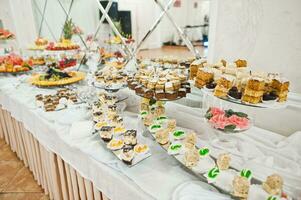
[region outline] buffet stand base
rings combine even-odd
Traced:
[[[37,182],[44,190],[45,194],[49,196],[50,199],[59,200],[100,200],[108,200],[108,198],[93,185],[92,182],[83,177],[58,155],[50,151],[38,142],[30,132],[25,129],[23,123],[18,121],[11,116],[9,112],[5,110],[0,106],[0,138],[4,139],[11,149],[24,164],[33,174],[34,178]]]

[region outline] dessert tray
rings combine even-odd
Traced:
[[[248,115],[242,112],[236,112],[231,109],[225,110],[216,107],[212,107],[210,108],[209,108],[204,117],[205,117],[207,121],[212,127],[213,128],[221,131],[225,133],[235,133],[242,132],[247,130],[252,126],[252,122],[248,116]]]
[[[247,66],[247,60],[238,60],[233,63],[228,63],[224,60],[216,64],[209,64],[204,60],[198,60],[190,65],[190,79],[194,81],[197,88],[201,89],[206,94],[217,97],[226,101],[238,104],[243,105],[261,108],[282,108],[286,107],[286,103],[289,90],[289,81],[284,78],[279,74],[275,73],[271,73],[251,71]]]
[[[148,106],[143,101],[141,107],[140,118],[145,130],[143,135],[150,135],[168,154],[172,156],[184,166],[189,171],[195,174],[197,177],[218,189],[221,192],[229,195],[234,199],[248,199],[252,200],[259,199],[288,199],[287,194],[283,192],[283,178],[276,174],[267,177],[267,179],[263,182],[253,176],[252,171],[248,169],[236,169],[231,163],[231,154],[227,153],[223,153],[218,155],[212,154],[210,149],[202,144],[202,143],[193,131],[180,127],[176,126],[176,120],[170,119],[164,115],[164,105]]]
[[[178,64],[165,63],[141,62],[139,71],[135,75],[128,78],[128,87],[132,90],[134,90],[137,95],[149,99],[168,101],[176,100],[181,98],[186,97],[186,94],[191,92],[190,84],[187,80],[187,71],[186,67]]]
[[[32,76],[29,81],[32,84],[39,87],[55,87],[67,85],[79,82],[85,78],[85,73],[81,72],[74,71],[68,72],[64,72],[54,68],[49,68],[46,74],[37,74]]]
[[[251,200],[260,199],[292,199],[287,197],[287,194],[282,191],[283,180],[279,175],[275,174],[268,176],[266,181],[262,182],[254,177],[251,170],[247,169],[238,170],[230,166],[231,157],[228,153],[221,154],[216,158],[210,155],[210,149],[204,146],[200,146],[197,141],[194,147],[193,143],[195,137],[195,133],[180,127],[175,127],[173,130],[165,131],[167,129],[156,129],[156,133],[148,131],[152,136],[164,150],[182,164],[188,171],[192,172],[203,181],[204,181],[213,186],[222,193],[229,195],[234,199],[253,199]],[[274,185],[270,182],[280,182],[279,188],[272,188],[266,185]],[[164,134],[168,134],[168,139],[164,140]],[[163,125],[163,127],[169,127]]]
[[[35,100],[36,98],[36,104],[37,108],[40,108],[44,110],[45,112],[58,111],[68,108],[68,107],[73,105],[82,103],[83,102],[79,102],[79,100],[75,91],[65,88],[57,91],[56,94],[52,95],[44,95],[40,94],[36,95]]]
[[[151,156],[149,146],[140,142],[137,134],[137,130],[131,129],[126,129],[123,123],[123,119],[119,113],[117,104],[118,100],[116,96],[104,93],[99,95],[99,100],[93,104],[92,108],[94,125],[94,133],[99,134],[101,141],[105,144],[108,149],[122,161],[129,166],[133,166],[145,159]]]

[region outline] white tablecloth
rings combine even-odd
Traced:
[[[152,156],[135,166],[130,168],[122,163],[110,152],[104,147],[97,135],[90,134],[91,125],[89,115],[83,105],[56,112],[46,113],[35,107],[34,98],[36,94],[54,92],[48,89],[39,89],[24,83],[16,86],[17,77],[0,77],[0,103],[4,109],[10,111],[13,117],[24,123],[25,127],[46,147],[58,154],[84,177],[92,181],[100,191],[104,192],[110,199],[171,199],[174,191],[177,187],[185,182],[197,180],[197,178],[183,169],[176,160],[169,156],[151,138],[140,137],[146,144],[150,145]],[[224,151],[230,151],[233,155],[233,164],[239,166],[245,166],[252,169],[257,177],[264,178],[274,172],[280,173],[285,179],[285,188],[294,196],[298,195],[301,189],[301,164],[300,133],[295,134],[288,138],[254,127],[237,139],[235,146],[220,145],[214,136],[214,131],[203,122],[200,110],[169,102],[166,106],[167,114],[177,119],[179,126],[196,130],[204,144],[212,148],[214,154]],[[137,121],[137,115],[131,112],[125,112],[124,116],[126,127],[139,129]],[[131,98],[127,101],[128,109],[133,110],[137,109],[138,102],[136,96],[130,96]],[[247,149],[257,150],[257,156]],[[289,162],[288,166],[283,166],[282,162]],[[125,90],[126,95],[134,95],[126,90]],[[243,148],[246,144],[251,145],[247,148]],[[237,149],[237,145],[242,147]]]

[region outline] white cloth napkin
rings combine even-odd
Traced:
[[[215,188],[212,187],[205,183],[198,181],[190,181],[182,184],[177,187],[173,194],[172,199],[173,200],[230,200],[231,198],[220,193],[216,192]]]

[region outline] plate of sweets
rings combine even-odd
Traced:
[[[247,66],[247,61],[243,60],[238,60],[233,63],[222,62],[217,64],[207,64],[197,69],[194,79],[195,86],[201,89],[205,93],[236,104],[264,108],[272,108],[277,109],[286,107],[286,103],[289,90],[290,81],[283,77],[278,73],[271,73],[256,71],[251,71]]]
[[[39,94],[35,96],[36,102],[35,101],[37,108],[40,108],[46,112],[57,111],[62,110],[69,107],[70,106],[81,103],[79,100],[75,91],[65,88],[64,88],[57,91],[56,94],[50,95],[45,95]]]
[[[44,48],[46,48],[48,44],[48,40],[44,38],[40,37],[39,37],[35,40],[34,45],[31,46],[27,49],[34,51],[41,51],[46,49]]]
[[[23,60],[21,57],[15,54],[11,54],[4,56],[0,56],[0,73],[4,73],[17,74],[27,72],[31,70],[32,70],[32,63],[30,60],[28,61]]]
[[[46,46],[46,50],[53,51],[59,51],[76,50],[80,48],[80,46],[79,45],[75,43],[68,39],[61,39],[60,42],[55,43],[53,42],[49,43],[47,47]]]
[[[61,71],[61,70],[50,67],[45,74],[37,74],[33,75],[30,79],[31,84],[35,85],[39,87],[54,87],[67,85],[75,83],[80,81],[84,79],[85,78],[85,74],[82,72],[75,71],[67,72]]]
[[[191,92],[190,84],[187,80],[187,71],[184,67],[177,64],[172,64],[168,63],[156,67],[154,66],[150,66],[147,64],[142,68],[133,76],[128,78],[128,85],[130,89],[134,91],[137,95],[145,98],[163,101],[171,101],[180,99],[184,97]]]
[[[218,130],[222,131],[226,133],[232,133],[241,132],[247,130],[251,127],[251,121],[247,114],[242,112],[236,112],[231,109],[225,110],[216,107],[212,107],[207,110],[207,111],[204,117],[208,120],[208,123],[214,128]]]

